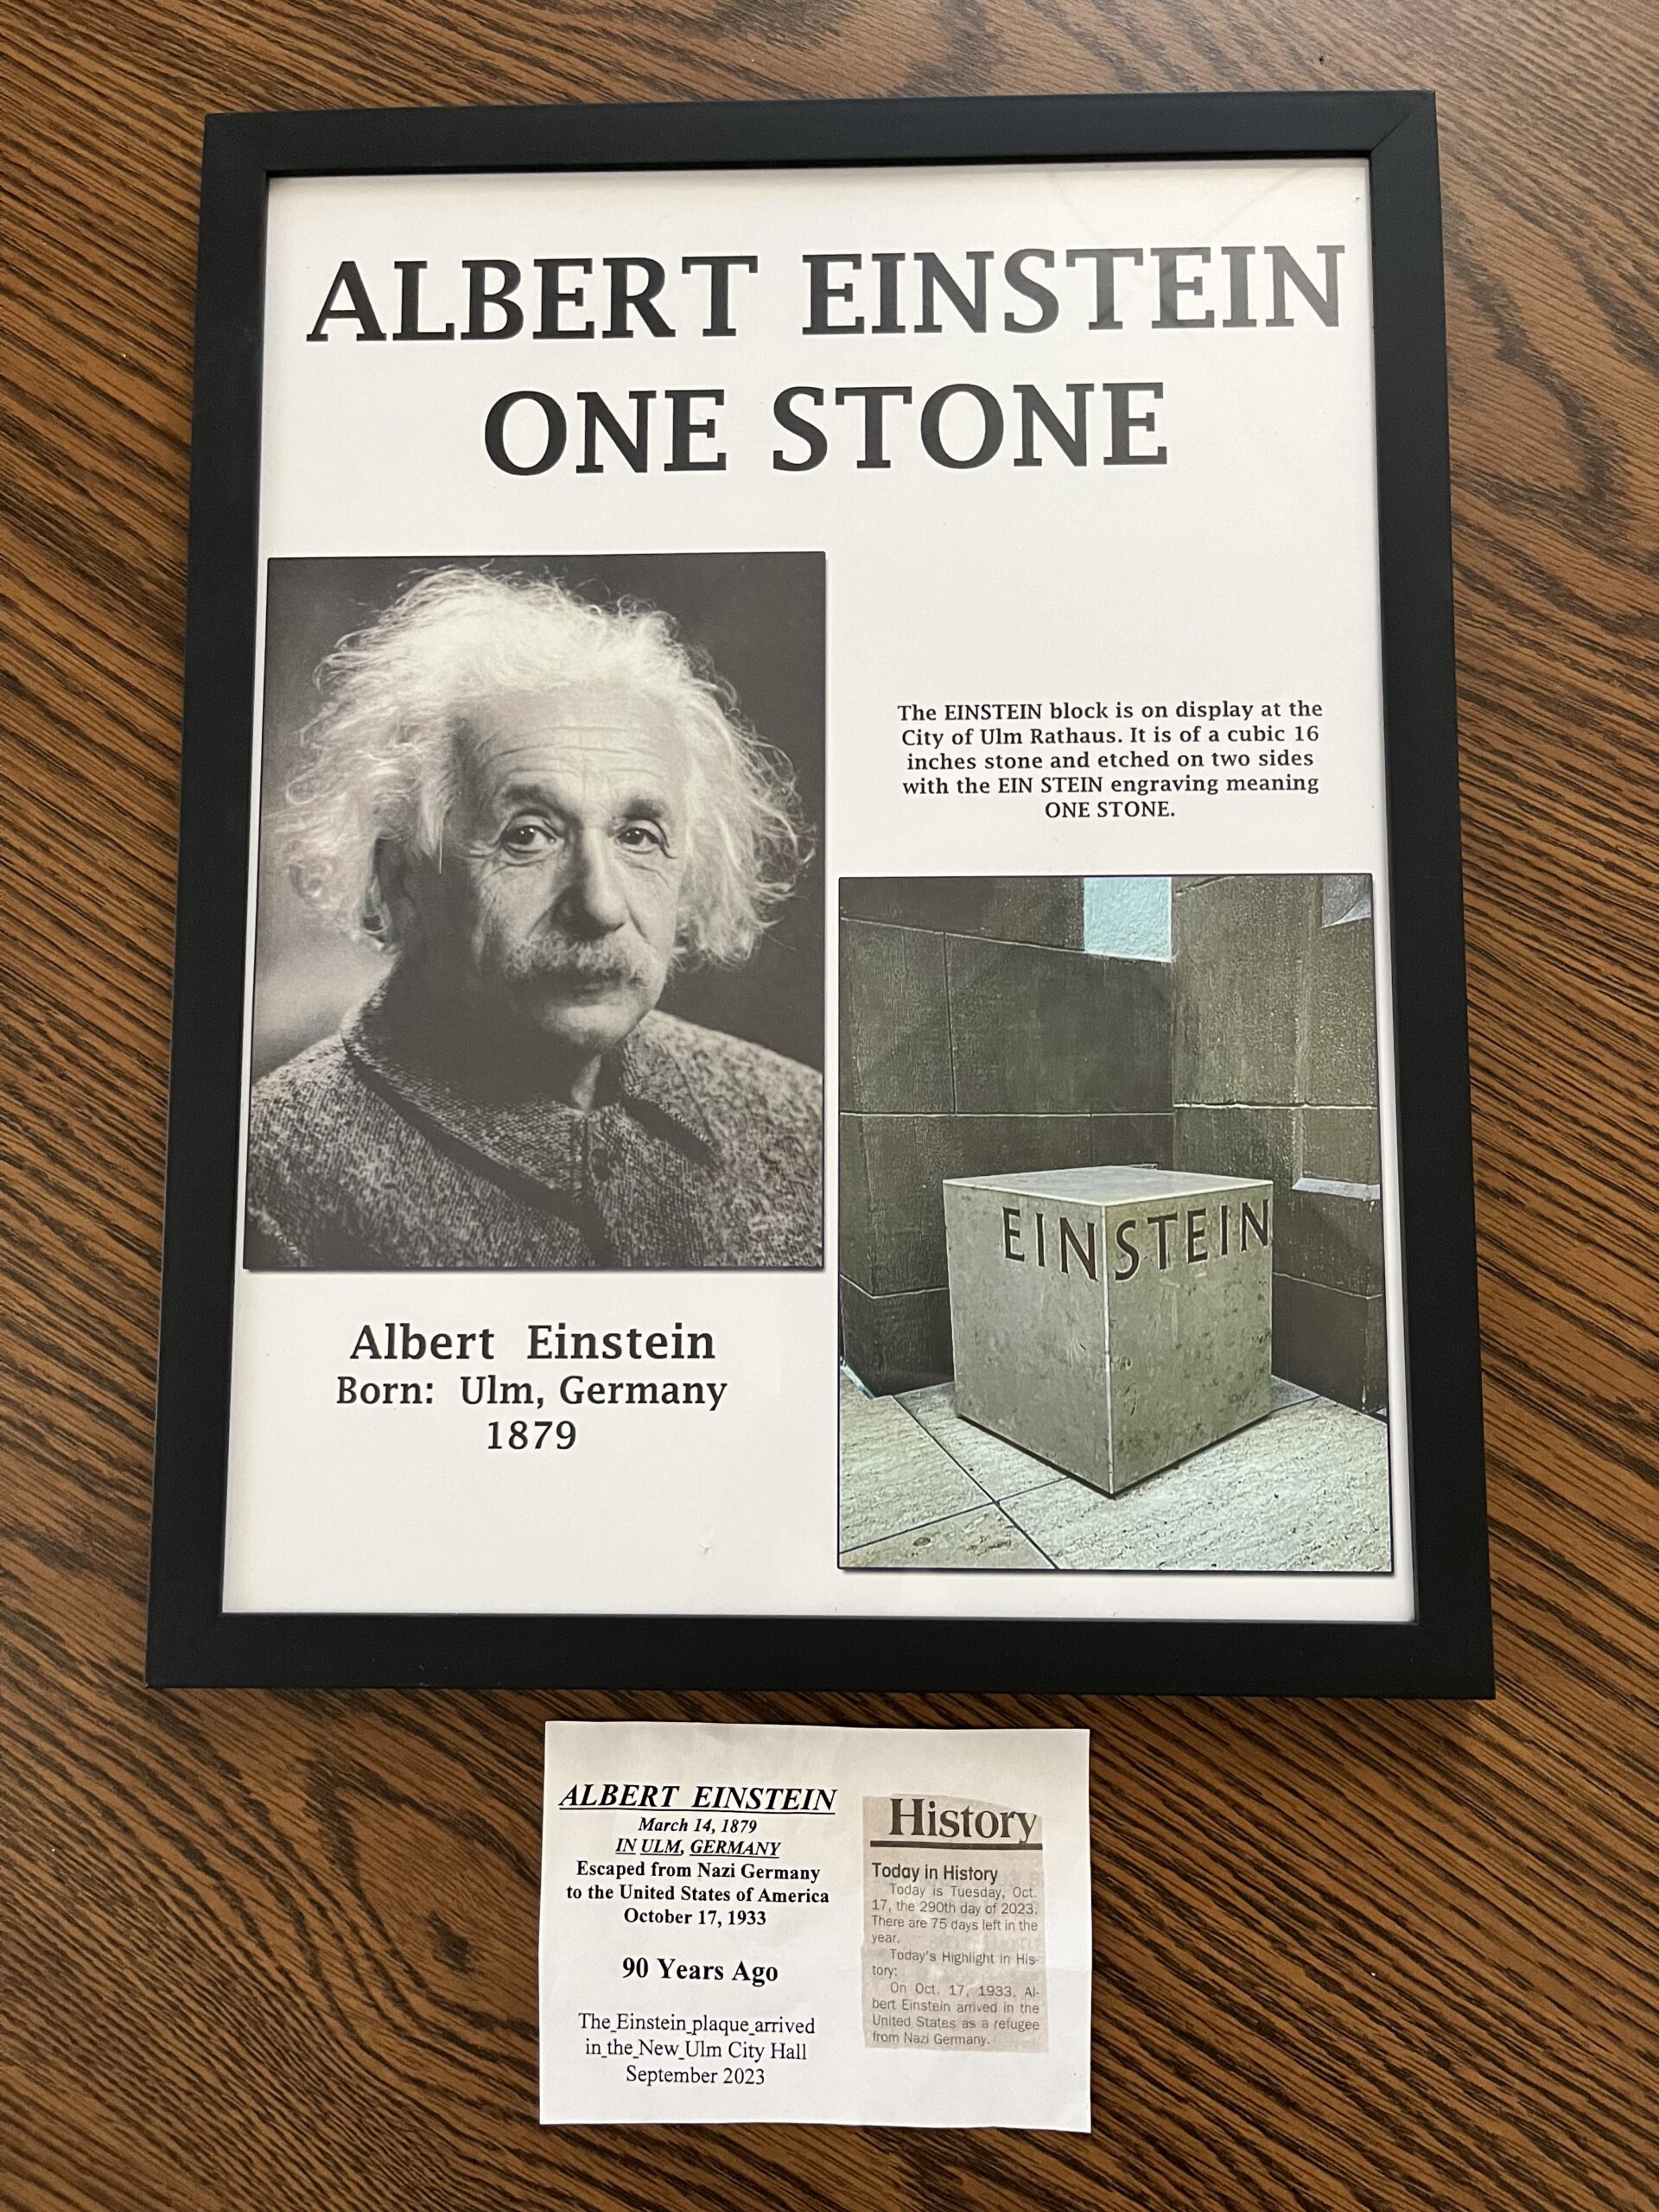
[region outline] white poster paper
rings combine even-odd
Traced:
[[[262,582],[242,1262],[237,1278],[224,1592],[226,1611],[1402,1622],[1414,1612],[1404,1392],[1365,162],[1322,159],[729,172],[282,178],[270,194],[261,472]]]

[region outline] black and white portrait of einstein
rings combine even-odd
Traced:
[[[789,760],[755,735],[659,610],[590,603],[554,580],[456,566],[421,575],[327,656],[317,677],[321,698],[262,838],[314,915],[378,950],[382,978],[338,1029],[264,1074],[251,1095],[245,1257],[251,1267],[329,1269],[814,1268],[822,1262],[822,1076],[797,1059],[658,1008],[671,975],[686,967],[744,963],[792,892],[807,839]]]

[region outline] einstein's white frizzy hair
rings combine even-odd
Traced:
[[[350,935],[398,950],[378,877],[377,853],[383,842],[442,857],[445,820],[455,790],[454,748],[468,703],[494,693],[602,684],[632,692],[665,709],[685,747],[688,849],[676,957],[685,963],[737,963],[747,957],[777,907],[788,897],[808,855],[791,770],[785,758],[744,726],[727,690],[702,671],[664,613],[626,602],[612,609],[588,603],[551,582],[451,566],[418,578],[366,628],[345,639],[318,671],[323,705],[302,735],[302,767],[288,785],[276,834],[297,891],[325,919]]]

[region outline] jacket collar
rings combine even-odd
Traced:
[[[719,1148],[712,1128],[672,1043],[677,1025],[655,1012],[647,1014],[605,1063],[599,1099],[590,1113],[545,1096],[494,1098],[469,1092],[424,1059],[399,1020],[395,974],[349,1017],[340,1031],[346,1052],[365,1078],[403,1111],[498,1166],[561,1191],[581,1187],[588,1151],[625,1116],[690,1155],[716,1156]]]

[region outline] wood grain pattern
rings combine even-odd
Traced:
[[[0,1672],[0,2201],[17,2212],[241,2212],[241,2208],[1640,2208],[1653,2202],[1655,2029],[1655,1046],[1659,1045],[1659,761],[1655,760],[1654,24],[1643,0],[67,0],[1,18],[0,671],[3,673],[4,1668]],[[140,1688],[188,480],[188,372],[199,118],[207,108],[639,99],[1430,84],[1440,92],[1446,194],[1468,898],[1488,1431],[1501,1696],[1491,1707],[760,1697],[148,1694]],[[534,2123],[537,1723],[548,1713],[921,1722],[1063,1720],[1094,1729],[1098,1967],[1096,2128],[1090,2139],[758,2128],[540,2133]]]

